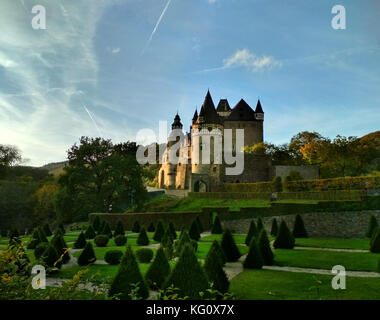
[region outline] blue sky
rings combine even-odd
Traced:
[[[339,0],[170,0],[56,0],[1,0],[0,8],[0,143],[17,145],[30,165],[39,165],[66,159],[66,150],[83,135],[107,137],[116,142],[135,139],[138,130],[148,128],[158,131],[158,120],[167,120],[171,123],[177,110],[187,128],[196,106],[200,107],[208,87],[216,104],[220,98],[228,98],[232,107],[243,97],[253,108],[260,97],[265,114],[264,136],[266,141],[276,143],[288,142],[293,135],[303,130],[315,131],[332,138],[338,134],[360,136],[380,129],[380,2],[376,0],[351,1]],[[332,7],[337,4],[346,6],[347,30],[335,30],[331,27]],[[46,6],[47,30],[35,30],[31,27],[32,7],[38,4]]]

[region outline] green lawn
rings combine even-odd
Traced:
[[[264,270],[247,270],[232,279],[230,287],[230,291],[236,295],[236,298],[246,300],[286,300],[313,299],[311,300],[324,299],[340,300],[347,299],[361,299],[376,300],[380,299],[380,278],[360,278],[346,277],[346,290],[334,290],[331,286],[331,281],[334,275],[317,275],[302,273],[294,273],[278,271]]]
[[[275,264],[281,266],[301,267],[306,268],[327,269],[331,270],[334,265],[343,265],[347,271],[371,271],[376,272],[380,256],[380,254],[368,253],[335,252],[331,251],[313,250],[314,251],[306,250],[295,250],[277,249],[275,252]]]
[[[296,246],[314,247],[327,248],[331,248],[354,249],[358,249],[369,250],[369,239],[366,238],[362,239],[352,239],[330,238],[296,238]]]

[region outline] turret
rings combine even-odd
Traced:
[[[265,120],[264,119],[264,114],[261,104],[260,100],[258,100],[255,112],[255,119],[261,121]]]

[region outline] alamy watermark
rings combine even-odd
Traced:
[[[346,274],[345,267],[340,265],[337,265],[332,268],[332,274],[336,274],[337,275],[333,277],[331,284],[333,289],[337,290],[342,289],[340,290],[345,290],[346,288]]]

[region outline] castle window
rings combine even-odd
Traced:
[[[216,167],[215,165],[213,168],[213,172],[215,173],[217,168]]]

